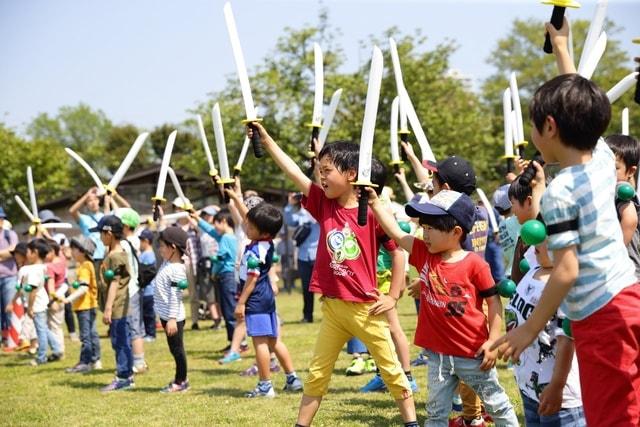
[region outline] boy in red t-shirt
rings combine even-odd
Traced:
[[[429,201],[425,198],[413,201],[405,207],[408,216],[418,218],[424,229],[423,241],[401,230],[394,218],[384,207],[373,191],[369,190],[370,204],[375,216],[386,233],[410,254],[409,263],[420,271],[420,285],[418,291],[420,302],[420,308],[414,343],[427,350],[429,371],[428,386],[427,418],[425,425],[446,425],[454,392],[461,379],[477,393],[498,426],[517,426],[518,422],[513,408],[506,393],[499,383],[495,366],[497,351],[489,351],[490,345],[500,336],[502,321],[502,305],[488,265],[478,254],[462,249],[461,244],[474,225],[475,211],[473,201],[465,194],[443,189]],[[482,309],[483,299],[488,303],[488,320]]]
[[[378,294],[376,280],[376,258],[378,250],[377,237],[384,234],[370,210],[365,227],[357,223],[358,204],[355,187],[351,184],[356,181],[359,152],[359,145],[347,142],[338,142],[325,145],[318,155],[320,185],[314,184],[299,167],[273,140],[259,123],[251,123],[259,131],[263,146],[279,167],[286,173],[303,195],[303,205],[320,225],[320,241],[309,290],[322,295],[322,306],[323,316],[298,415],[296,426],[309,426],[312,421],[327,390],[335,362],[343,346],[350,337],[355,336],[364,342],[380,371],[384,381],[398,405],[405,426],[417,427],[415,408],[410,385],[397,358],[385,313],[394,307],[400,295],[400,290],[397,285],[393,285],[388,295]],[[397,246],[389,240],[388,249],[393,250]],[[252,131],[250,127],[247,134],[252,137]]]

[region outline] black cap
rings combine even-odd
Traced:
[[[476,189],[476,178],[474,170],[470,163],[466,159],[456,156],[451,156],[436,163],[429,161],[424,161],[424,167],[437,173],[443,184],[448,184],[451,190],[471,195]]]
[[[10,251],[11,255],[19,254],[25,256],[27,252],[27,243],[23,242],[18,242],[20,243],[17,243],[14,249]]]
[[[152,231],[148,229],[143,229],[139,234],[139,239],[144,240],[151,242],[153,242],[153,240],[154,236]]]
[[[174,245],[183,253],[186,251],[186,248],[188,236],[186,232],[181,228],[177,226],[171,226],[163,230],[160,234],[160,239],[169,244]]]
[[[108,231],[118,233],[122,233],[123,229],[123,224],[121,220],[117,216],[113,215],[106,215],[101,218],[96,226],[96,227],[90,229],[89,232],[95,232]]]

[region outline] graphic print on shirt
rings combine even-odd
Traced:
[[[358,241],[347,223],[342,230],[334,229],[328,232],[326,240],[328,250],[331,255],[332,261],[331,266],[337,275],[335,264],[340,264],[346,260],[355,260],[360,256],[361,252]]]
[[[463,317],[465,313],[467,303],[471,296],[462,285],[454,284],[449,284],[446,279],[440,277],[436,270],[430,270],[428,265],[425,264],[420,274],[420,279],[425,286],[422,289],[423,296],[428,303],[438,308],[445,308],[445,316],[459,317]]]

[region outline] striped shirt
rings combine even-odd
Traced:
[[[562,309],[571,320],[582,320],[604,306],[623,289],[637,282],[633,265],[627,254],[616,212],[614,201],[616,185],[615,164],[615,156],[601,139],[595,149],[591,160],[585,164],[571,166],[561,170],[549,185],[541,200],[541,212],[546,225],[549,229],[548,246],[549,250],[556,250],[575,245],[579,263],[579,273],[577,279],[563,302]],[[553,230],[555,224],[559,230]]]
[[[185,309],[183,303],[183,291],[177,287],[178,282],[187,279],[186,272],[186,266],[182,263],[174,263],[164,262],[153,281],[155,287],[154,296],[154,308],[160,319],[167,321],[175,318],[177,322],[185,320]]]

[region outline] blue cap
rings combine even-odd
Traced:
[[[7,218],[7,216],[2,206],[0,206],[0,218]]]
[[[104,215],[99,221],[97,225],[89,230],[91,232],[103,232],[101,231],[117,232],[121,233],[123,230],[123,224],[121,220],[117,216],[113,215]]]
[[[153,242],[154,235],[152,231],[148,229],[143,229],[139,234],[139,239],[144,240],[151,242]]]
[[[413,217],[450,215],[455,218],[459,225],[463,228],[465,232],[470,232],[475,221],[475,207],[473,202],[470,197],[463,193],[449,190],[442,190],[430,199],[426,195],[415,199],[405,206],[405,211],[408,216]]]

